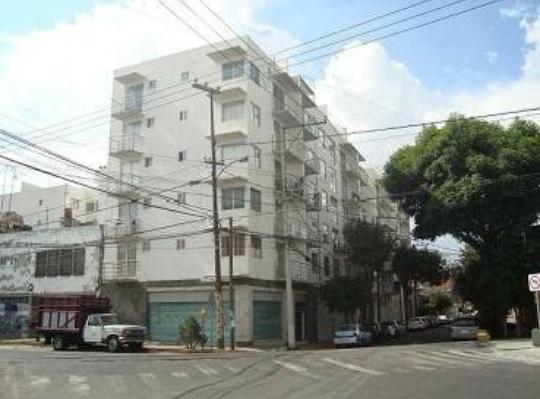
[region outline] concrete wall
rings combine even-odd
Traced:
[[[105,283],[102,288],[102,294],[110,299],[113,310],[119,315],[121,321],[130,324],[147,325],[147,293],[145,288],[138,282],[118,282],[116,283]]]

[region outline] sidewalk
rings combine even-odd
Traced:
[[[540,351],[540,348],[532,346],[532,340],[529,338],[526,339],[502,340],[495,340],[491,342],[491,343],[495,349],[504,351],[521,350],[531,349]]]

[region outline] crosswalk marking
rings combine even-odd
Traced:
[[[68,380],[69,380],[70,390],[75,393],[82,396],[87,396],[89,393],[90,387],[88,383],[88,378],[84,376],[73,375],[69,375]]]
[[[467,362],[471,362],[477,364],[486,364],[491,362],[490,360],[486,359],[482,359],[477,357],[467,356],[462,356],[450,353],[442,352],[436,354],[440,357],[456,361],[457,360]],[[458,356],[458,358],[455,357]]]
[[[219,374],[219,372],[209,367],[205,366],[197,365],[196,368],[204,374],[208,376],[217,375]]]
[[[153,373],[139,373],[139,376],[142,381],[147,385],[153,388],[157,387],[158,385],[158,381],[156,377]]]
[[[185,372],[172,372],[171,375],[177,378],[187,378],[190,376]]]
[[[296,372],[306,372],[306,370],[305,368],[294,364],[279,360],[275,359],[274,358],[273,362],[283,367]]]
[[[233,373],[237,373],[241,370],[239,369],[229,365],[224,365],[225,368]]]
[[[416,357],[419,358],[428,360],[434,362],[438,362],[447,365],[452,365],[467,366],[471,364],[461,360],[455,359],[450,359],[442,357],[437,355],[424,353],[416,353]]]
[[[417,370],[430,371],[436,370],[436,368],[434,367],[425,366],[419,365],[415,365],[410,367]]]
[[[31,380],[29,383],[31,387],[41,388],[49,384],[50,383],[50,379],[48,377],[42,376],[33,376],[32,375]]]
[[[378,376],[386,374],[385,373],[371,369],[366,368],[362,367],[349,363],[343,363],[330,358],[323,358],[322,360],[328,363],[342,367],[350,370]]]

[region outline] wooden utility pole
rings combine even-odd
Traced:
[[[224,349],[224,328],[223,307],[222,284],[220,256],[220,233],[217,194],[217,183],[216,160],[216,141],[214,123],[214,113],[213,96],[219,93],[219,90],[212,88],[206,85],[195,83],[192,86],[197,89],[207,92],[210,98],[210,123],[211,145],[212,187],[213,209],[213,230],[214,238],[215,284],[215,291],[214,293],[216,309],[216,327],[217,345],[219,349]]]

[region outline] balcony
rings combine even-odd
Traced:
[[[320,232],[316,229],[312,227],[311,227],[307,229],[307,245],[310,247],[320,247],[321,245],[321,236]]]
[[[285,95],[281,98],[273,96],[273,113],[276,119],[278,119],[283,125],[286,129],[289,126],[297,126],[303,124],[303,108],[288,95]]]
[[[300,199],[304,200],[305,186],[304,179],[301,177],[290,175],[284,177],[276,179],[276,190],[280,192],[286,196],[292,198]]]
[[[356,178],[361,178],[363,177],[362,173],[362,169],[359,164],[349,157],[348,156],[344,163],[343,168],[345,174],[351,177]]]
[[[286,158],[286,161],[299,163],[303,163],[306,158],[306,148],[302,142],[297,138],[288,138],[283,147],[284,154]]]
[[[123,175],[118,175],[117,177],[119,181],[111,183],[110,191],[114,192],[115,194],[119,196],[132,198],[136,198],[140,196],[139,187],[141,179],[140,176],[132,174],[125,174]]]
[[[110,226],[106,226],[105,233],[106,238],[115,239],[125,238],[130,235],[134,233],[138,230],[139,226],[139,222],[137,219],[133,219],[131,222],[125,221],[120,221],[114,225]]]
[[[143,115],[142,110],[142,98],[138,96],[126,96],[124,101],[113,101],[112,112],[112,117],[121,121],[136,120],[142,119]]]
[[[320,195],[321,194],[317,193],[306,194],[306,210],[309,211],[313,212],[317,212],[321,210],[321,200]]]
[[[306,176],[319,174],[320,172],[320,162],[318,158],[316,158],[312,153],[305,161],[305,166],[304,170]]]
[[[105,263],[103,269],[103,280],[107,282],[122,282],[137,281],[137,272],[139,268],[139,261],[129,259],[131,260],[125,260],[112,263]]]
[[[307,236],[307,230],[305,225],[301,222],[293,220],[279,221],[283,219],[276,219],[274,231],[276,236],[284,237],[294,239],[302,240],[306,240]]]
[[[120,136],[111,138],[110,142],[110,146],[109,153],[112,157],[123,159],[128,159],[133,160],[138,158],[142,155],[143,151],[143,147],[144,139],[139,135],[124,135]]]

